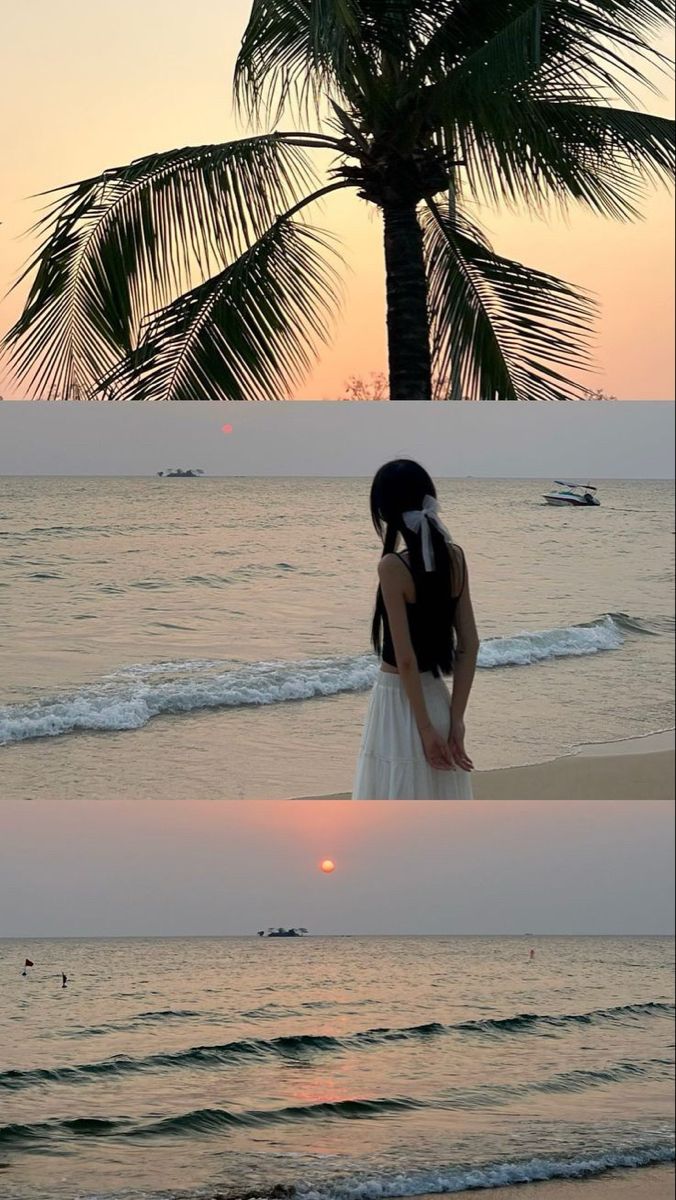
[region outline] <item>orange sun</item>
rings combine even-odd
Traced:
[[[222,426],[222,430],[221,431],[225,434],[229,434],[233,432],[233,426],[230,424],[226,424]]]
[[[335,863],[329,859],[325,859],[321,864],[321,869],[323,873],[329,874],[335,871]]]

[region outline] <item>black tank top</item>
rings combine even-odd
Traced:
[[[423,617],[416,602],[405,602],[410,636],[419,672],[432,671],[438,674],[437,665],[429,641]],[[381,660],[384,664],[396,668],[397,664],[386,607],[382,602],[383,631]],[[449,621],[453,620],[458,601],[464,590],[466,577],[465,555],[460,551],[462,563],[462,580],[460,590],[456,596],[452,598]],[[401,554],[397,555],[410,572],[410,565]]]

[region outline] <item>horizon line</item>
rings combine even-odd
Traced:
[[[528,933],[519,932],[459,933],[422,932],[418,933],[387,933],[311,932],[301,937],[351,938],[414,937],[513,938],[526,939],[549,938],[634,938],[657,937],[674,939],[676,931],[653,931],[636,933],[604,932],[591,933],[577,932],[558,933],[552,932]],[[49,941],[129,940],[226,939],[260,938],[256,932],[218,934],[214,933],[165,934],[153,933],[119,934],[80,934],[0,935],[0,942]]]
[[[54,478],[67,479],[155,479],[160,477],[156,471],[148,474],[140,472],[113,474],[105,472],[91,473],[52,472],[54,473],[0,472],[0,479],[50,479]],[[207,473],[199,477],[200,482],[211,479],[245,479],[249,478],[292,479],[372,479],[373,471],[362,474],[323,474],[298,472],[286,473],[267,472],[262,474],[250,472],[242,474],[231,474]],[[535,476],[526,475],[502,476],[484,474],[446,475],[435,472],[436,479],[450,479],[462,481],[475,480],[503,482],[545,482],[551,479],[551,475]],[[595,475],[593,479],[608,482],[621,481],[642,482],[676,482],[676,476],[636,476],[620,474],[611,476]]]

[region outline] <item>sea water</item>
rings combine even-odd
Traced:
[[[5,478],[0,481],[0,755],[4,787],[10,796],[99,797],[125,797],[276,798],[349,790],[367,699],[377,668],[368,646],[379,547],[368,516],[368,479],[273,479]],[[633,737],[673,727],[673,484],[663,481],[608,481],[601,489],[601,508],[549,509],[541,498],[548,481],[442,480],[439,489],[444,520],[466,552],[482,644],[477,679],[468,716],[468,747],[478,767],[485,769],[550,759],[583,744]]]
[[[374,1200],[506,1187],[531,1180],[593,1176],[613,1167],[636,1167],[673,1160],[673,939],[658,937],[316,937],[276,940],[255,938],[215,938],[0,941],[0,1194],[8,1200],[155,1200],[172,1197],[296,1197],[305,1200]],[[21,973],[26,954],[35,962],[25,978]]]

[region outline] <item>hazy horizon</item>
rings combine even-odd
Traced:
[[[674,403],[666,402],[519,405],[506,403],[466,404],[232,403],[126,405],[36,401],[0,405],[0,476],[151,477],[171,465],[202,468],[210,477],[369,477],[386,458],[403,456],[421,459],[433,475],[443,478],[530,479],[673,479]]]
[[[428,938],[449,938],[488,939],[507,938],[536,940],[542,938],[644,938],[658,938],[672,940],[676,937],[675,931],[647,931],[625,932],[612,930],[593,932],[560,931],[531,933],[518,931],[508,932],[432,932],[423,930],[419,932],[356,932],[344,931],[329,932],[312,930],[301,937],[335,939],[352,938],[373,939]],[[190,932],[183,934],[150,932],[77,935],[53,934],[49,935],[35,934],[20,934],[0,935],[0,942],[18,942],[23,944],[27,940],[36,943],[43,941],[139,941],[150,940],[161,941],[184,940],[248,940],[259,937],[258,932],[214,933]]]
[[[5,825],[0,864],[0,938],[26,941],[33,938],[244,936],[272,926],[304,927],[327,936],[612,936],[669,936],[673,931],[673,804],[666,802],[420,802],[282,801],[275,802],[117,801],[92,803],[84,801],[61,802],[56,810],[47,802],[5,803],[2,810]],[[324,875],[318,865],[328,856],[337,864],[334,875]]]

